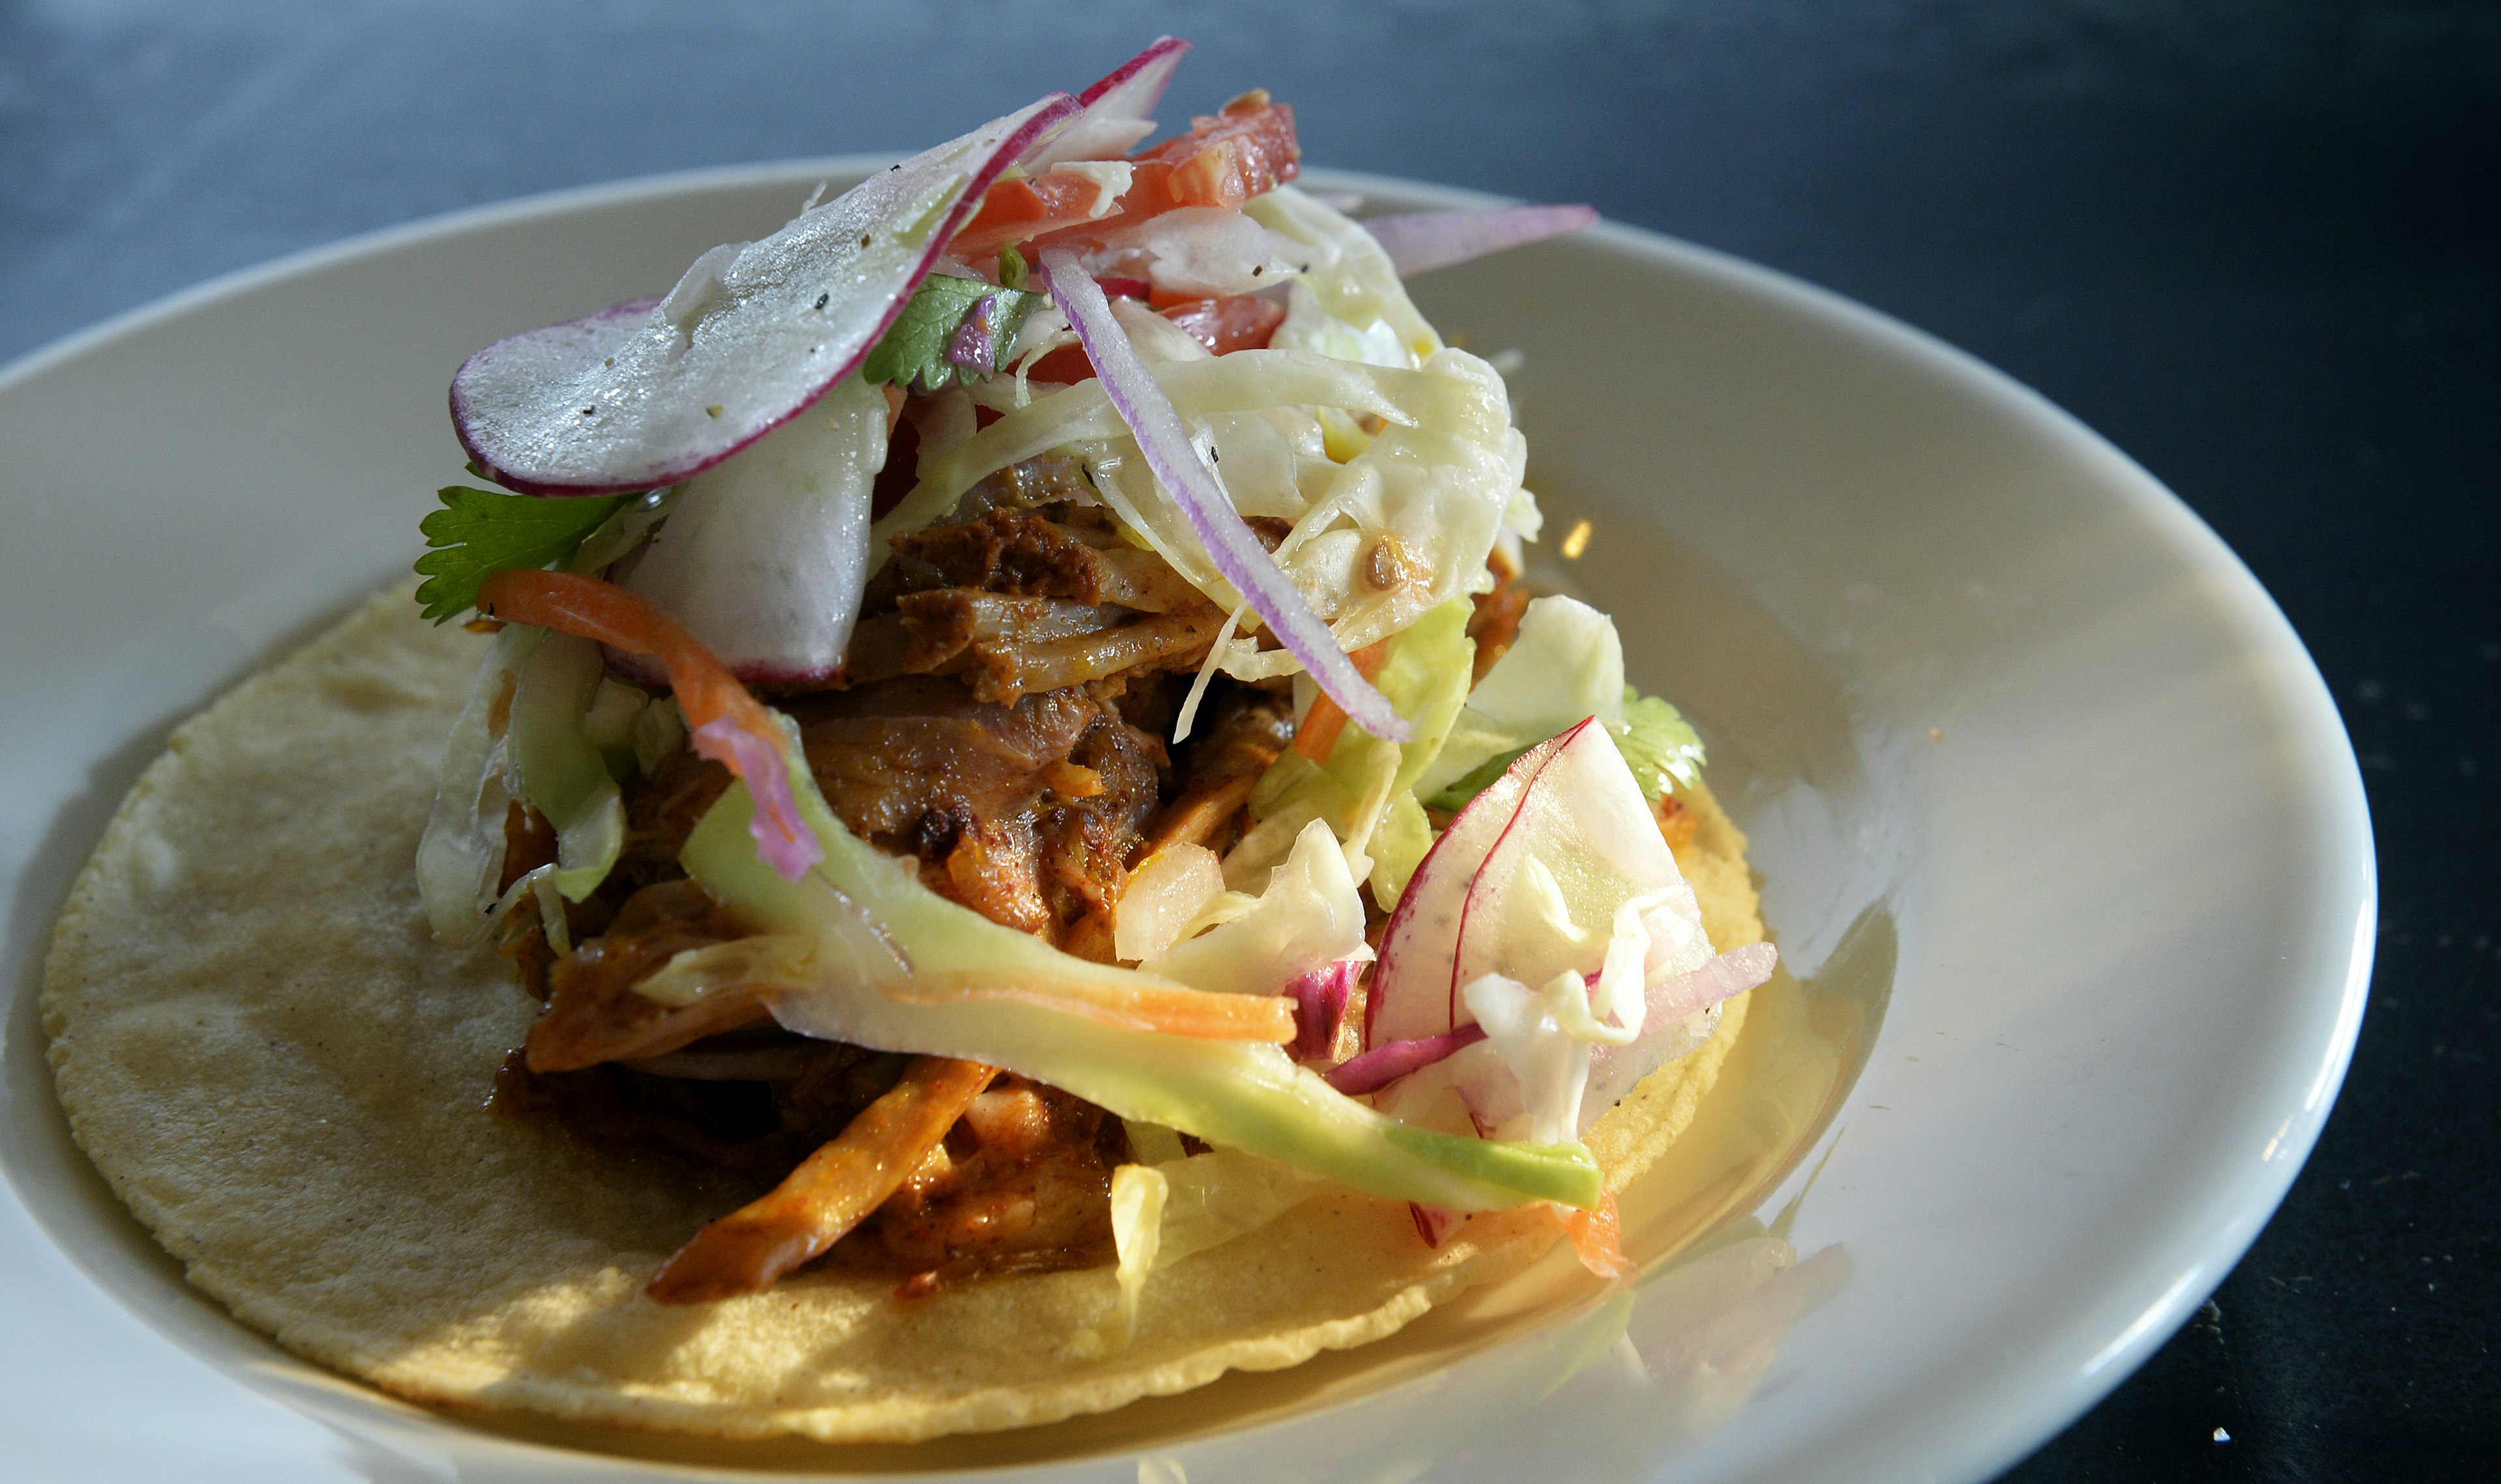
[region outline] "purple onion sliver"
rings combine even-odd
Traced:
[[[763,860],[785,880],[797,881],[825,857],[822,843],[799,815],[782,751],[724,715],[694,731],[691,742],[698,755],[723,763],[747,782],[756,807],[749,827]]]
[[[1361,673],[1240,515],[1188,436],[1179,412],[1115,320],[1107,297],[1068,248],[1051,248],[1043,254],[1042,268],[1054,301],[1067,315],[1114,408],[1136,439],[1150,470],[1184,511],[1217,569],[1351,721],[1376,738],[1401,743],[1413,741],[1413,729]]]
[[[1353,983],[1360,975],[1363,960],[1347,958],[1298,976],[1284,992],[1296,1002],[1297,1036],[1290,1048],[1296,1060],[1307,1060],[1324,1055],[1332,1048],[1343,1025]]]
[[[1711,1006],[1760,985],[1769,978],[1777,964],[1777,950],[1768,941],[1747,944],[1718,955],[1691,973],[1665,981],[1652,996],[1646,1009],[1645,1027],[1673,1025]]]
[[[1472,1024],[1454,1031],[1427,1037],[1392,1041],[1359,1054],[1323,1073],[1324,1079],[1336,1090],[1351,1097],[1372,1092],[1397,1079],[1442,1060],[1485,1037],[1483,1027]]]
[[[1402,278],[1585,228],[1600,219],[1596,211],[1587,205],[1529,205],[1486,210],[1403,214],[1370,218],[1361,223],[1384,249]]]
[[[995,374],[997,351],[995,331],[1000,300],[997,293],[981,296],[961,324],[950,344],[945,359],[961,371],[984,377]]]
[[[1445,1207],[1410,1202],[1410,1209],[1418,1235],[1429,1248],[1437,1249],[1450,1234],[1467,1219],[1467,1214]]]

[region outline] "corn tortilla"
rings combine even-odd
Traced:
[[[891,1274],[803,1271],[765,1294],[683,1309],[650,1303],[641,1285],[694,1229],[753,1194],[726,1175],[590,1148],[550,1125],[484,1111],[494,1072],[537,1011],[491,949],[449,950],[429,938],[411,868],[443,740],[480,655],[476,638],[419,622],[404,589],[391,591],[185,723],[123,803],[64,907],[47,962],[43,1006],[58,1090],[78,1143],[198,1286],[289,1349],[413,1400],[744,1438],[794,1432],[827,1441],[895,1441],[1049,1422],[1380,1338],[1467,1287],[1516,1273],[1553,1241],[1553,1225],[1529,1211],[1480,1215],[1436,1251],[1421,1245],[1405,1205],[1341,1191],[1317,1196],[1265,1228],[1158,1272],[1146,1288],[1134,1341],[1121,1355],[1080,1361],[1070,1343],[1113,1303],[1111,1269],[989,1278],[898,1303]],[[1590,1134],[1614,1188],[1638,1174],[1691,1118],[1744,1016],[1741,997],[1703,1049],[1654,1075]],[[1702,830],[1683,859],[1720,948],[1762,937],[1740,836],[1705,794],[1695,797]]]

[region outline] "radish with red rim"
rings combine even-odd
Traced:
[[[1067,94],[1054,94],[881,173],[756,243],[723,246],[704,254],[664,299],[624,305],[498,342],[469,357],[453,379],[450,401],[455,431],[479,469],[512,489],[543,495],[584,495],[646,490],[684,480],[726,459],[806,409],[863,361],[999,173],[1081,106]]]

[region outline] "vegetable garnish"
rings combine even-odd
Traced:
[[[1043,295],[994,285],[979,279],[935,275],[924,280],[860,368],[865,380],[930,392],[996,374],[1002,353],[1014,341],[1032,311],[1047,302]]]
[[[1148,465],[1184,512],[1217,568],[1347,714],[1373,736],[1398,742],[1411,741],[1414,731],[1356,667],[1243,518],[1187,432],[1170,399],[1112,314],[1109,301],[1070,249],[1054,247],[1044,252],[1042,262],[1054,301],[1068,316],[1101,379],[1103,389],[1138,442]]]
[[[884,987],[888,996],[911,1004],[931,1005],[984,1000],[1029,1004],[1080,1016],[1116,1028],[1208,1039],[1284,1043],[1295,1040],[1298,1034],[1297,1003],[1289,998],[1223,993],[1145,983],[1119,986],[1065,978],[1021,982],[924,974]]]
[[[1313,705],[1296,728],[1293,751],[1313,762],[1326,762],[1348,719],[1347,712],[1324,693],[1314,698]],[[1390,641],[1382,641],[1354,652],[1351,657],[1358,673],[1369,682],[1376,677],[1389,653]]]
[[[1039,172],[1062,161],[1117,158],[1153,131],[1152,115],[1189,45],[1186,41],[1168,35],[1157,39],[1133,57],[1079,94],[1081,110],[1032,148],[1017,162],[1028,171]]]
[[[1001,171],[1080,107],[1076,98],[1054,94],[870,179],[756,243],[719,246],[698,259],[664,299],[640,301],[498,342],[473,355],[454,377],[450,404],[455,430],[475,462],[498,482],[530,494],[590,494],[648,489],[678,482],[727,458],[805,409],[862,363]]]
[[[431,549],[415,563],[415,571],[426,577],[416,592],[424,617],[439,624],[476,606],[480,584],[497,571],[545,567],[564,560],[623,503],[624,497],[554,500],[514,495],[468,486],[448,486],[437,491],[445,509],[427,514],[418,526]]]
[[[1555,1209],[1556,1217],[1584,1267],[1595,1276],[1611,1281],[1629,1278],[1637,1270],[1620,1247],[1621,1222],[1615,1195],[1610,1193],[1595,1209]]]
[[[650,1281],[645,1292],[657,1303],[683,1305],[762,1291],[784,1273],[821,1255],[895,1192],[922,1155],[935,1145],[996,1075],[994,1068],[949,1058],[919,1057],[907,1066],[897,1085],[853,1118],[835,1138],[821,1146],[767,1195],[707,1226],[677,1251]]]
[[[1484,1029],[1472,1024],[1451,1032],[1385,1042],[1346,1061],[1323,1074],[1327,1082],[1339,1091],[1352,1097],[1370,1093],[1485,1039]]]
[[[658,660],[664,666],[698,752],[723,764],[748,783],[760,801],[750,827],[763,859],[785,879],[796,880],[824,856],[822,844],[799,814],[790,791],[785,760],[789,741],[777,715],[757,702],[724,666],[669,615],[644,598],[595,578],[548,571],[510,570],[494,574],[481,588],[478,607],[482,614],[571,634]]]
[[[1542,240],[1578,231],[1598,222],[1599,213],[1587,205],[1527,205],[1486,210],[1402,214],[1369,218],[1361,223],[1382,246],[1404,278]]]

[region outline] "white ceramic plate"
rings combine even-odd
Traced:
[[[0,551],[0,879],[10,904],[4,1161],[19,1204],[0,1210],[0,1432],[36,1477],[645,1477],[764,1468],[856,1473],[1015,1463],[1047,1479],[1694,1478],[1973,1478],[2002,1467],[2084,1410],[2165,1337],[2252,1240],[2313,1143],[2344,1072],[2367,982],[2375,897],[2369,825],[2349,743],[2310,660],[2261,589],[2203,525],[2130,461],[2040,399],[1953,350],[1831,295],[1695,248],[1617,227],[1419,279],[1425,312],[1479,351],[1522,350],[1517,387],[1551,536],[1592,522],[1583,555],[1543,572],[1617,614],[1637,680],[1684,706],[1711,743],[1715,785],[1752,836],[1769,918],[1801,985],[1674,1188],[1634,1213],[1634,1247],[1657,1256],[1703,1225],[1718,1232],[1610,1302],[1555,1273],[1421,1323],[1393,1344],[1053,1430],[917,1450],[722,1445],[458,1421],[395,1402],[290,1359],[192,1293],[67,1141],[31,1006],[51,914],[113,808],[177,720],[411,561],[431,488],[459,475],[442,392],[462,354],[491,338],[664,286],[701,247],[777,226],[820,177],[840,183],[865,161],[682,176],[422,223],[209,285],[46,351],[0,377],[8,540]],[[1314,182],[1395,211],[1476,199],[1400,182],[1333,175]]]

